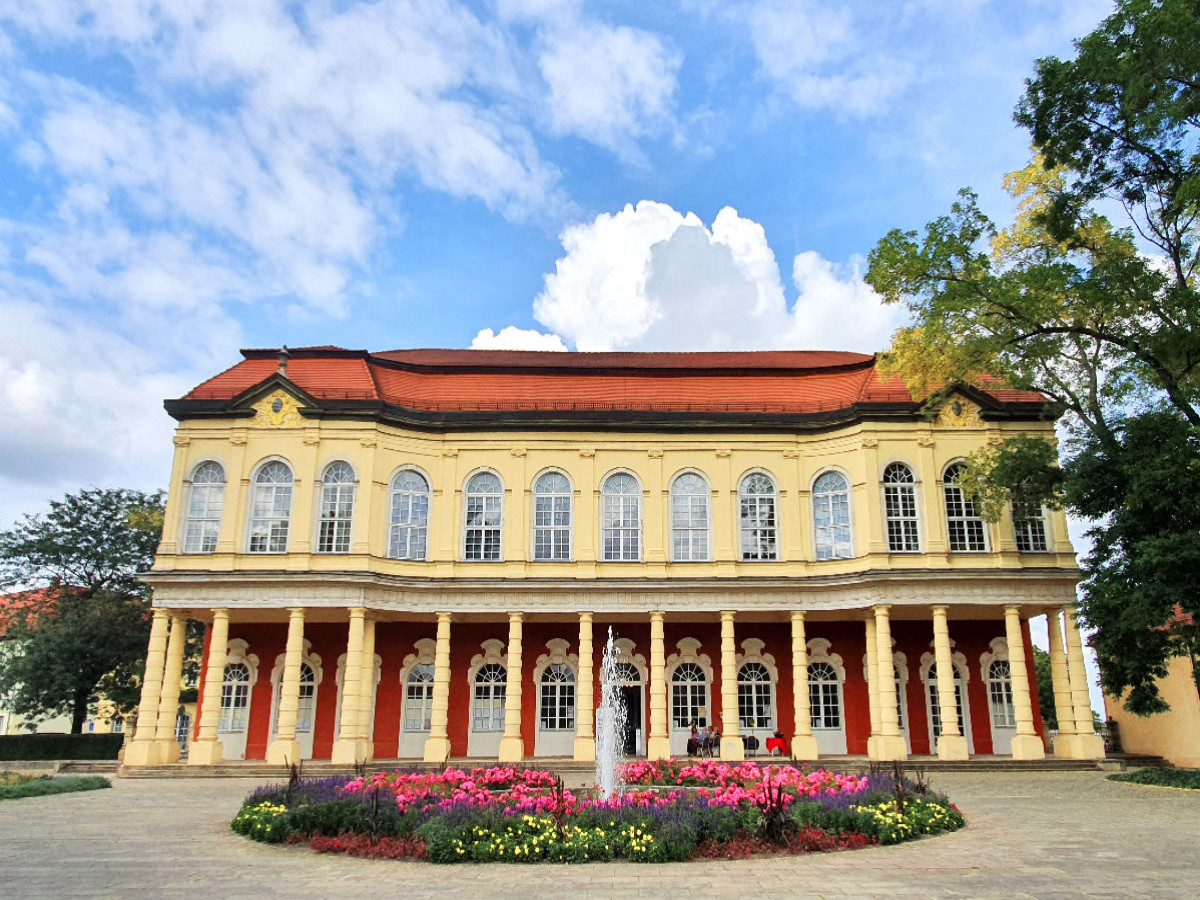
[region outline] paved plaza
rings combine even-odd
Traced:
[[[938,773],[932,782],[958,802],[969,820],[965,831],[899,846],[844,853],[657,866],[620,863],[575,866],[435,865],[317,855],[305,849],[263,846],[230,833],[227,824],[255,779],[115,779],[113,790],[0,802],[0,882],[6,897],[110,896],[115,897],[338,897],[555,898],[601,896],[676,898],[715,897],[1114,897],[1192,898],[1200,895],[1196,851],[1200,844],[1200,794],[1107,782],[1099,772]]]

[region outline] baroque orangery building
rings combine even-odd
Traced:
[[[1052,415],[1040,394],[958,388],[931,418],[898,381],[881,378],[874,356],[840,352],[620,353],[418,350],[375,353],[322,348],[243,351],[244,360],[165,406],[179,422],[163,539],[152,574],[155,610],[136,734],[126,750],[126,765],[166,764],[180,758],[174,730],[186,620],[207,623],[198,715],[187,762],[475,758],[594,757],[601,649],[611,633],[621,653],[620,688],[628,709],[627,750],[657,758],[684,754],[691,727],[716,726],[723,758],[739,758],[782,735],[787,753],[799,759],[859,753],[878,760],[933,753],[948,760],[995,753],[1028,760],[1044,754],[1028,619],[1048,614],[1061,757],[1099,757],[1074,610],[1077,569],[1061,513],[1022,508],[995,525],[983,521],[956,482],[968,453],[1021,430],[1053,440]]]

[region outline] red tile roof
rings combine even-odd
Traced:
[[[898,378],[881,379],[873,355],[831,351],[699,352],[672,353],[574,353],[523,351],[418,349],[374,353],[331,347],[289,349],[287,378],[315,399],[380,401],[403,409],[444,412],[493,411],[638,411],[814,413],[846,409],[857,404],[913,404],[913,397]],[[278,350],[243,350],[244,360],[188,392],[183,401],[230,401],[279,371]],[[987,392],[1002,404],[1043,404],[1046,399],[1037,393],[996,388]]]
[[[4,638],[10,624],[16,619],[25,617],[38,612],[54,603],[57,593],[48,589],[17,592],[0,595],[0,638]]]

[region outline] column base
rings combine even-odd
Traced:
[[[275,739],[268,745],[266,756],[266,762],[271,765],[297,765],[301,762],[302,750],[299,742],[295,740]]]
[[[595,739],[591,737],[577,737],[574,742],[573,755],[573,759],[577,761],[594,762],[596,758],[596,754]]]
[[[450,743],[447,737],[437,737],[431,736],[426,740],[423,757],[423,761],[429,763],[443,763],[450,757]]]
[[[650,736],[647,741],[647,758],[653,760],[665,760],[671,758],[671,754],[669,738],[660,736]]]
[[[969,747],[965,736],[959,735],[941,735],[937,740],[937,755],[939,760],[950,761],[960,761],[970,759]]]
[[[743,742],[740,735],[735,736],[722,736],[720,745],[722,761],[740,761],[745,759],[745,750]]]
[[[1074,735],[1059,735],[1055,740],[1055,756],[1062,758],[1075,759],[1102,759],[1106,757],[1102,738],[1095,734]]]
[[[907,759],[908,754],[906,741],[902,735],[880,735],[875,738],[874,755],[869,754],[869,758],[878,761],[895,761]]]
[[[1014,760],[1039,760],[1045,758],[1045,750],[1041,738],[1036,735],[1019,735],[1013,736],[1011,743],[1012,756]]]
[[[868,737],[867,744],[867,755],[869,759],[875,760],[880,759],[878,747],[879,735],[873,734]]]
[[[182,756],[181,745],[176,741],[171,740],[167,741],[158,741],[159,748],[158,753],[159,764],[173,764],[179,762]]]
[[[159,749],[156,741],[140,741],[134,740],[126,745],[123,760],[124,766],[141,767],[154,766],[159,764]]]
[[[213,765],[223,761],[223,743],[217,739],[209,741],[196,741],[189,746],[188,765]]]
[[[353,765],[368,761],[367,741],[352,739],[339,739],[334,744],[331,754],[331,762],[344,765]]]
[[[498,761],[504,763],[520,763],[523,759],[523,739],[519,736],[510,736],[506,735],[501,738],[498,751]]]
[[[805,761],[814,761],[819,759],[819,752],[815,736],[809,735],[794,735],[791,741],[791,755],[793,759]]]
[[[374,757],[374,742],[369,740],[364,742],[363,746],[364,758],[363,756],[364,761],[371,761]]]

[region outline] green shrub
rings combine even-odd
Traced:
[[[0,800],[5,800],[91,790],[103,789],[111,787],[109,780],[101,776],[77,776],[55,777],[44,776],[12,784],[0,785]]]
[[[124,741],[124,734],[33,734],[0,736],[0,760],[91,760],[116,759]]]
[[[244,806],[230,823],[230,828],[235,832],[265,843],[283,843],[290,832],[286,806],[269,802],[262,802],[252,805]]]
[[[1200,769],[1172,769],[1161,767],[1149,767],[1111,775],[1108,780],[1149,785],[1180,788],[1194,790],[1200,790]]]

